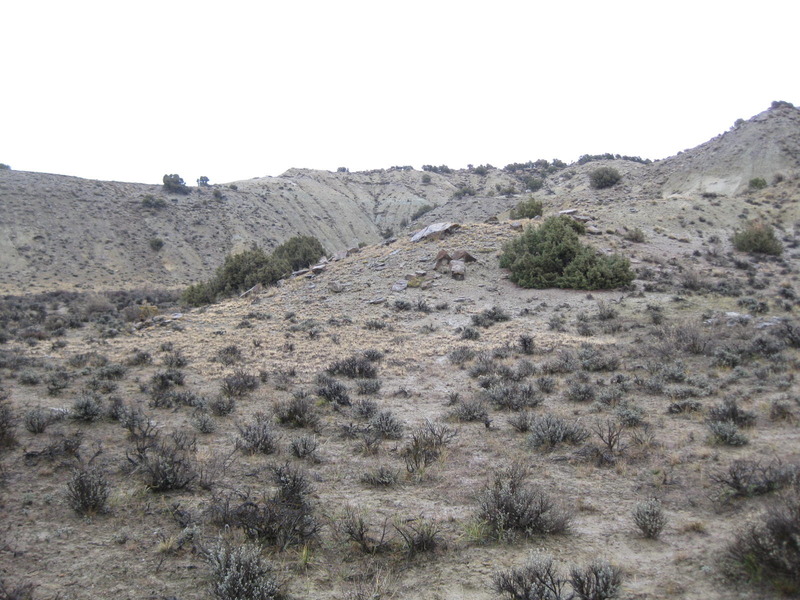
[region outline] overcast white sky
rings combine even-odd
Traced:
[[[582,154],[610,152],[660,159],[703,142],[728,129],[737,118],[749,118],[777,99],[800,104],[797,39],[800,4],[796,0],[768,2],[706,1],[468,1],[197,1],[169,0],[125,2],[6,0],[0,13],[0,124],[0,161],[18,169],[111,180],[160,183],[163,173],[178,173],[190,184],[203,174],[218,183],[281,173],[291,167],[362,170],[400,165],[446,164],[455,168],[487,163],[500,167],[508,163],[555,157],[571,162]]]

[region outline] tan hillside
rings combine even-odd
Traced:
[[[498,264],[505,245],[542,218],[509,220],[507,211],[531,194],[521,192],[524,179],[541,174],[541,164],[517,171],[473,169],[444,174],[395,169],[356,174],[304,170],[171,196],[157,187],[0,170],[2,263],[0,313],[0,599],[137,599],[506,600],[508,586],[530,561],[552,559],[561,596],[653,600],[771,599],[800,596],[800,400],[796,388],[800,359],[800,173],[796,163],[797,110],[780,106],[695,149],[650,165],[627,160],[600,160],[553,169],[534,196],[544,204],[544,217],[564,212],[588,226],[580,243],[628,258],[636,278],[615,290],[523,289]],[[225,254],[258,241],[266,249],[297,233],[316,235],[330,251],[352,251],[271,286],[200,308],[181,308],[166,294],[131,290],[132,286],[171,287],[209,276]],[[731,234],[775,231],[776,255],[735,249]],[[620,171],[620,182],[599,191],[588,185],[593,171],[606,165]],[[432,222],[457,222],[445,235],[412,242],[409,234]],[[743,148],[759,139],[757,131],[771,132],[751,152],[765,161],[748,167]],[[161,210],[142,207],[146,195],[167,201]],[[583,586],[573,573],[587,572],[600,589]],[[464,272],[441,259],[462,255]],[[767,180],[764,189],[748,189],[753,176]],[[437,207],[403,226],[426,203]],[[159,252],[148,246],[155,236],[165,242]]]

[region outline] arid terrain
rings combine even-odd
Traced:
[[[209,556],[219,549],[255,546],[288,598],[487,599],[505,597],[494,588],[497,574],[548,554],[563,577],[600,559],[620,569],[619,598],[770,598],[800,593],[800,584],[731,565],[729,549],[748,527],[800,491],[800,400],[796,378],[800,361],[800,110],[780,104],[694,149],[654,163],[605,158],[551,169],[472,169],[443,173],[395,168],[366,173],[304,171],[169,194],[159,186],[94,181],[44,174],[0,170],[0,354],[0,498],[0,576],[9,598],[222,599]],[[629,257],[636,278],[629,287],[606,291],[519,288],[497,263],[504,244],[543,218],[511,220],[509,210],[531,196],[544,203],[544,218],[562,212],[590,227],[583,241],[602,253]],[[226,255],[256,244],[269,249],[296,234],[317,236],[330,255],[325,267],[291,276],[278,285],[199,308],[180,307],[174,291],[211,276]],[[773,227],[784,248],[778,256],[737,251],[730,237],[754,220]],[[503,529],[495,520],[497,494],[544,507],[541,526]],[[76,510],[75,491],[79,475],[102,479],[109,493],[101,509]],[[454,278],[436,256],[462,250],[471,256],[463,279]],[[589,186],[590,173],[603,165],[619,170],[621,181],[605,190]],[[411,234],[437,221],[459,224],[449,234],[411,242]],[[647,532],[633,517],[647,508],[663,517],[663,531]],[[532,178],[541,179],[541,189],[526,193]],[[533,496],[515,495],[513,481]]]

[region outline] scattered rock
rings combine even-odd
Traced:
[[[331,292],[336,293],[341,293],[345,288],[344,284],[335,281],[329,283],[328,288]]]
[[[408,286],[408,282],[404,280],[400,281],[398,281],[393,284],[391,290],[394,292],[400,292],[405,290]]]
[[[478,260],[462,248],[452,253],[452,260],[461,260],[466,263],[475,262]]]
[[[562,210],[557,214],[564,215],[571,215],[575,213],[577,213],[578,209],[564,209],[566,210]]]
[[[384,297],[376,297],[366,302],[369,304],[381,304],[386,302],[386,298]]]
[[[511,225],[511,229],[514,230],[521,230],[524,228],[523,227],[522,223],[518,222],[512,222]]]
[[[593,235],[598,235],[602,234],[602,231],[596,227],[592,226],[588,226],[587,228],[586,226],[586,233]]]
[[[439,270],[442,266],[447,265],[451,261],[451,257],[448,252],[444,250],[440,250],[437,254],[435,262],[434,270]]]
[[[414,234],[411,238],[411,242],[417,242],[426,239],[440,239],[444,236],[451,233],[460,227],[460,224],[440,222],[432,224]]]
[[[450,260],[450,269],[451,275],[454,279],[461,280],[465,279],[466,270],[466,266],[464,260]]]
[[[328,265],[324,264],[318,264],[311,267],[311,272],[315,274],[319,274],[325,271]]]

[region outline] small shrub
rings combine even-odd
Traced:
[[[478,499],[479,506],[478,518],[486,523],[491,534],[498,539],[506,539],[521,535],[528,536],[538,534],[555,534],[568,532],[571,516],[560,507],[543,491],[537,487],[525,485],[526,470],[517,464],[497,472],[492,483],[484,488]]]
[[[291,427],[302,428],[306,427],[315,428],[319,425],[319,418],[314,405],[309,396],[305,393],[299,393],[294,395],[290,400],[284,402],[280,402],[275,405],[275,415],[278,423]]]
[[[215,398],[208,403],[208,407],[213,415],[220,417],[229,415],[235,411],[236,407],[236,399],[230,396],[220,396]]]
[[[530,219],[543,215],[543,203],[533,198],[529,198],[528,200],[524,200],[518,203],[515,208],[512,209],[510,213],[510,218],[514,220],[521,219]]]
[[[569,581],[573,589],[576,600],[609,600],[617,597],[623,578],[621,569],[601,560],[594,560],[584,568],[573,567],[570,571]]]
[[[367,399],[358,399],[353,405],[353,413],[359,418],[366,420],[370,419],[377,413],[377,404],[375,401]]]
[[[82,468],[73,471],[71,478],[67,485],[67,502],[74,511],[81,515],[92,515],[104,512],[109,494],[109,483],[105,476],[100,470],[92,468]]]
[[[306,435],[291,439],[290,446],[292,452],[297,458],[304,459],[308,459],[314,462],[319,462],[319,457],[317,454],[318,442],[316,436]]]
[[[634,522],[646,538],[657,539],[660,535],[666,524],[667,520],[661,505],[661,502],[654,498],[645,502],[637,504],[634,510],[633,515]]]
[[[774,502],[761,517],[759,521],[739,532],[735,540],[728,548],[726,554],[726,561],[730,570],[737,574],[743,574],[750,580],[758,582],[766,582],[785,595],[795,595],[800,593],[800,496],[796,492]]]
[[[160,210],[167,207],[167,202],[162,198],[157,198],[152,195],[147,194],[143,197],[141,201],[141,206],[147,209]]]
[[[526,565],[496,573],[493,577],[493,588],[497,593],[510,600],[566,600],[565,581],[559,575],[551,557],[543,555],[532,555]]]
[[[217,424],[213,416],[207,412],[203,411],[197,411],[193,416],[191,422],[192,426],[199,432],[203,434],[210,434],[217,430]]]
[[[237,425],[239,436],[236,442],[236,448],[248,454],[271,454],[277,451],[278,447],[276,435],[268,420],[268,417],[262,413],[257,413],[254,417],[254,421],[245,425]]]
[[[101,400],[96,394],[85,390],[74,402],[70,411],[70,418],[80,421],[89,422],[93,422],[99,420],[103,415],[103,408]]]
[[[13,586],[0,577],[0,600],[34,600],[34,585],[29,583]],[[0,164],[0,170],[10,168],[6,165]]]
[[[422,552],[429,552],[434,550],[439,544],[439,528],[436,523],[422,519],[410,520],[403,523],[395,523],[394,527],[400,536],[403,542],[407,556],[410,558]]]
[[[488,412],[483,402],[478,398],[473,399],[460,400],[454,405],[453,416],[458,420],[464,422],[470,422],[479,421],[485,423],[489,422]]]
[[[0,389],[0,449],[5,448],[10,448],[16,444],[16,436],[15,432],[16,424],[16,419],[9,403],[2,389]]]
[[[511,317],[497,305],[493,307],[485,310],[478,314],[472,316],[471,318],[473,325],[487,328],[497,322],[509,321]]]
[[[261,548],[255,545],[232,546],[221,540],[207,551],[206,558],[212,570],[211,592],[216,600],[279,600],[285,597],[270,565],[266,564],[261,557]]]
[[[233,344],[224,347],[219,350],[216,355],[217,360],[224,365],[229,366],[240,362],[243,358],[241,351],[238,346]]]
[[[44,433],[47,428],[52,422],[52,417],[50,411],[39,407],[26,411],[26,413],[23,420],[25,427],[30,433],[35,434]]]
[[[630,242],[637,243],[642,243],[646,242],[646,237],[644,233],[640,228],[636,227],[636,228],[628,230],[624,233],[623,238],[624,239]]]
[[[540,391],[544,394],[549,394],[554,392],[557,386],[557,381],[554,377],[548,376],[542,376],[537,378],[536,384]]]
[[[376,413],[372,418],[369,423],[370,430],[384,438],[391,439],[399,439],[402,437],[404,426],[393,414],[390,410],[383,410]]]
[[[373,395],[377,394],[380,390],[381,386],[381,381],[377,379],[360,379],[356,381],[356,390],[359,395]]]
[[[426,419],[425,424],[417,428],[410,433],[410,441],[402,451],[401,454],[406,464],[407,472],[414,474],[420,474],[440,457],[445,447],[457,436],[457,432],[444,424],[438,424]]]
[[[241,369],[236,369],[233,374],[224,378],[220,390],[223,396],[230,397],[242,397],[257,389],[260,382],[258,377],[250,374]]]
[[[348,505],[341,516],[337,519],[336,528],[337,533],[349,541],[355,543],[364,554],[372,555],[389,550],[389,541],[387,538],[387,523],[385,520],[381,530],[377,537],[371,534],[371,528],[364,513]]]
[[[508,419],[509,425],[519,433],[528,433],[536,420],[536,416],[530,411],[526,410],[515,414]]]
[[[725,399],[722,404],[711,408],[708,414],[708,420],[714,422],[729,422],[741,427],[747,427],[751,426],[755,423],[756,417],[754,413],[740,408],[735,399]]]
[[[748,438],[740,432],[738,427],[735,423],[728,421],[709,421],[707,424],[711,433],[713,442],[720,444],[732,446],[741,446],[748,444]]]
[[[349,378],[358,379],[373,379],[377,377],[377,369],[373,363],[366,357],[362,355],[353,355],[345,359],[335,362],[327,368],[327,372],[332,375],[341,375]]]
[[[480,339],[480,332],[476,328],[467,326],[462,329],[460,335],[461,339],[474,341]]]
[[[489,387],[483,394],[483,397],[497,408],[515,411],[519,411],[525,408],[533,408],[539,405],[543,401],[542,397],[538,395],[533,385],[528,383],[514,383],[508,384],[503,382],[499,382]]]
[[[750,190],[759,190],[763,189],[767,187],[767,183],[765,179],[761,177],[757,177],[749,180],[748,186]]]
[[[351,402],[347,387],[340,382],[326,376],[318,380],[319,384],[316,390],[317,395],[327,401],[342,406],[350,406]]]
[[[395,485],[397,482],[399,477],[397,471],[391,469],[385,466],[380,466],[375,469],[362,474],[361,481],[366,484],[378,487],[389,487]]]
[[[163,239],[159,238],[151,238],[148,242],[150,249],[155,252],[160,251],[164,247],[165,243]]]
[[[735,460],[729,466],[727,470],[711,475],[711,480],[724,486],[733,497],[747,497],[766,494],[779,489],[797,480],[800,475],[800,469],[796,466],[785,466],[777,462],[764,465],[758,461],[742,460]]]
[[[194,450],[193,444],[178,434],[173,434],[170,438],[148,446],[133,459],[145,476],[145,483],[149,489],[155,492],[163,492],[183,489],[189,486],[197,477],[196,466],[191,455]]]
[[[586,440],[589,436],[589,431],[577,422],[569,423],[554,415],[549,414],[535,418],[530,425],[529,443],[535,448],[551,449],[562,443],[579,444]]]
[[[600,167],[590,172],[589,177],[591,187],[595,189],[603,189],[611,187],[615,185],[620,181],[622,176],[617,170],[612,167]]]
[[[748,252],[772,255],[780,255],[783,251],[783,244],[778,240],[772,227],[765,223],[756,221],[752,221],[742,230],[735,233],[732,238],[732,242],[736,250],[744,252]]]
[[[518,340],[520,350],[523,354],[530,355],[534,354],[536,347],[534,338],[530,335],[523,335],[525,334],[519,336]]]

